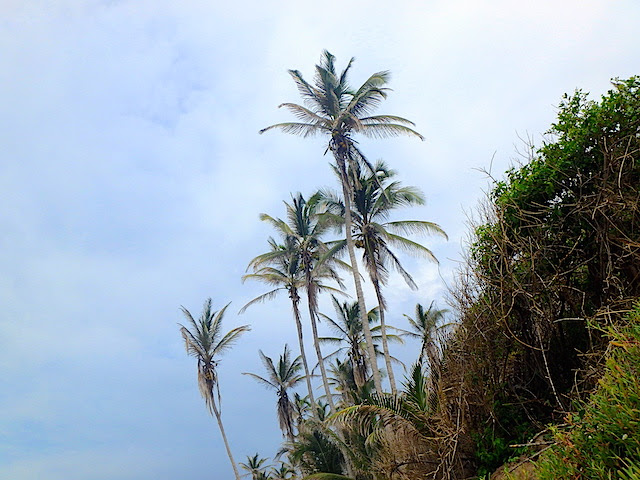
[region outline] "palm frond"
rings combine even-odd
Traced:
[[[417,234],[428,235],[435,234],[447,239],[449,238],[442,228],[437,224],[432,222],[412,220],[406,221],[394,221],[385,223],[385,227],[394,232],[402,234]]]
[[[390,259],[390,262],[398,273],[401,275],[409,287],[414,290],[419,289],[413,278],[406,270],[402,265],[399,260],[396,256],[386,245],[382,245],[381,248],[385,253],[386,258]]]
[[[277,390],[278,386],[270,381],[256,374],[248,372],[243,372],[242,374],[250,377],[261,383],[268,388]]]
[[[249,325],[244,325],[235,328],[229,331],[217,344],[214,349],[214,353],[218,355],[224,352],[233,346],[242,334],[252,329]]]
[[[419,255],[432,261],[435,263],[439,263],[437,259],[430,249],[418,243],[401,236],[397,235],[387,232],[387,239],[394,245],[409,253]]]
[[[298,70],[288,70],[289,73],[293,79],[304,102],[311,109],[317,111],[321,111],[321,107],[320,103],[321,92],[318,91],[306,81]]]
[[[294,103],[284,103],[278,106],[281,108],[285,108],[291,112],[297,119],[306,124],[313,125],[328,130],[332,127],[330,121],[307,108]]]
[[[401,136],[415,136],[424,141],[424,137],[419,133],[411,128],[401,124],[381,123],[375,123],[362,123],[362,127],[357,131],[360,133],[369,138],[373,138],[380,139]]]
[[[196,337],[185,327],[179,323],[180,328],[180,332],[185,342],[185,347],[188,354],[195,357],[199,357],[203,358],[207,356],[207,352],[203,349],[200,343]]]
[[[285,222],[279,218],[275,218],[262,212],[259,216],[260,220],[268,223],[274,227],[280,234],[285,235],[293,235],[294,233],[290,226]],[[266,253],[255,258],[263,257],[268,258],[269,254],[281,253],[281,249]]]
[[[305,123],[295,122],[285,122],[283,123],[275,124],[260,130],[259,133],[262,134],[273,129],[277,129],[281,130],[285,133],[301,136],[304,138],[311,137],[321,133],[330,133],[323,125]]]

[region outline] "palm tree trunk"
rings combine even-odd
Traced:
[[[423,362],[426,357],[427,359],[427,342],[424,340],[423,340],[420,354],[418,360],[419,362]]]
[[[226,450],[234,472],[236,480],[240,480],[240,475],[237,466],[235,462],[227,439],[223,425],[221,419],[221,415],[215,403],[216,402],[212,402],[212,409],[214,413],[217,420],[218,424],[223,440]]]
[[[377,392],[382,393],[381,376],[377,364],[373,340],[367,317],[367,312],[357,262],[352,235],[351,202],[351,197],[349,181],[347,176],[345,160],[343,156],[338,151],[334,150],[334,156],[337,162],[340,174],[345,205],[345,224],[347,248],[353,273],[354,281],[361,319],[366,340],[369,365],[371,369],[374,381],[375,388]]]
[[[393,395],[397,394],[395,379],[392,367],[390,353],[389,353],[384,313],[385,311],[385,305],[382,296],[379,282],[376,278],[372,278],[372,280],[378,301],[379,315],[381,328],[383,352],[391,389]]]
[[[291,299],[292,303],[298,336],[300,351],[305,373],[309,399],[312,407],[312,411],[316,411],[313,407],[315,404],[315,399],[313,393],[313,388],[311,382],[311,374],[308,365],[304,348],[302,325],[299,309],[299,298],[296,293],[294,298]]]
[[[313,287],[311,283],[307,283],[307,289],[309,314],[312,328],[313,340],[317,356],[324,388],[328,403],[330,407],[331,413],[335,413],[335,405],[333,401],[326,373],[324,362],[319,343],[319,339],[317,330],[315,304],[311,290]],[[307,278],[308,282],[312,281],[308,278]]]

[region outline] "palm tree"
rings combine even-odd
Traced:
[[[234,472],[236,480],[240,480],[240,476],[229,445],[222,422],[221,417],[219,382],[217,367],[219,363],[218,357],[232,346],[242,334],[251,328],[247,325],[237,327],[223,335],[221,331],[223,316],[229,304],[218,311],[212,311],[212,301],[210,297],[205,301],[202,313],[197,322],[186,308],[181,307],[182,312],[188,321],[190,328],[180,325],[180,332],[184,340],[187,353],[197,359],[197,374],[199,390],[209,411],[216,417],[226,450]]]
[[[421,341],[421,351],[419,357],[419,362],[422,362],[425,356],[428,358],[432,376],[437,373],[437,367],[439,363],[437,349],[435,344],[434,335],[441,329],[449,325],[443,323],[445,316],[448,312],[448,309],[438,309],[432,301],[427,310],[420,304],[416,304],[415,315],[415,319],[404,314],[414,332],[406,332],[406,334]]]
[[[433,261],[438,262],[430,249],[402,235],[415,233],[422,234],[437,234],[447,238],[441,227],[432,222],[412,220],[388,221],[392,211],[400,207],[423,205],[425,201],[423,194],[415,187],[401,186],[400,182],[392,180],[396,172],[388,168],[384,162],[377,161],[372,172],[362,173],[358,164],[349,170],[354,185],[352,203],[353,237],[355,241],[355,246],[363,250],[363,262],[374,287],[378,303],[383,351],[391,388],[393,394],[397,393],[396,385],[388,345],[388,339],[385,317],[386,304],[381,287],[387,284],[390,267],[394,268],[404,279],[410,288],[417,289],[415,282],[409,273],[405,270],[395,253],[391,250],[392,246]],[[331,207],[344,215],[344,208],[335,194],[325,193],[326,200]]]
[[[296,253],[304,279],[303,283],[307,294],[307,301],[312,331],[314,346],[320,367],[321,375],[327,399],[333,411],[334,407],[318,338],[317,326],[318,306],[318,293],[322,290],[329,290],[343,295],[341,291],[320,283],[324,279],[332,279],[342,286],[341,280],[332,265],[337,262],[335,256],[343,246],[345,242],[338,242],[329,248],[321,239],[322,235],[334,226],[330,222],[324,221],[319,215],[319,202],[320,196],[317,192],[307,200],[299,193],[293,197],[291,204],[285,202],[287,217],[287,222],[279,218],[275,218],[265,214],[261,214],[261,219],[272,224],[287,241],[293,244],[292,248]]]
[[[245,470],[251,475],[252,480],[259,480],[264,476],[264,472],[268,465],[264,465],[268,459],[259,457],[258,452],[252,457],[247,456],[247,463],[240,463],[240,466]]]
[[[262,377],[253,373],[244,373],[244,375],[248,375],[255,379],[267,387],[276,391],[278,397],[277,406],[277,414],[280,428],[291,442],[294,438],[294,407],[288,395],[288,390],[294,387],[303,380],[304,376],[299,374],[302,367],[300,363],[300,357],[292,360],[290,350],[286,344],[284,350],[276,366],[271,358],[266,356],[262,351],[259,351],[261,360],[267,371],[267,378]]]
[[[296,84],[306,106],[290,103],[281,104],[301,121],[274,124],[261,130],[260,133],[276,128],[285,132],[306,137],[325,133],[329,138],[327,150],[331,150],[339,171],[345,204],[345,224],[347,245],[360,311],[363,319],[367,312],[351,234],[351,185],[347,173],[347,164],[352,165],[359,161],[367,163],[366,159],[357,147],[352,135],[359,133],[368,137],[380,138],[401,135],[410,135],[423,139],[421,135],[411,128],[415,124],[397,115],[369,115],[387,95],[388,90],[385,86],[390,78],[390,73],[386,71],[374,73],[356,90],[350,90],[348,83],[348,73],[354,60],[350,60],[346,68],[339,75],[335,68],[335,57],[325,49],[320,62],[316,67],[314,85],[308,83],[298,70],[288,70]],[[372,369],[376,390],[382,391],[380,374],[376,363],[373,342],[368,324],[363,320],[369,360]]]
[[[249,264],[248,269],[252,268],[254,273],[242,276],[243,282],[248,279],[253,279],[277,287],[272,290],[251,300],[241,309],[241,313],[252,304],[273,298],[280,290],[286,290],[291,301],[295,324],[297,329],[300,354],[305,373],[308,394],[311,404],[315,403],[311,378],[304,346],[303,332],[299,307],[300,298],[299,289],[304,287],[304,281],[303,272],[300,266],[300,260],[293,237],[285,237],[284,244],[278,244],[273,238],[269,238],[270,252],[255,257]]]

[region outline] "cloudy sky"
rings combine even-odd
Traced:
[[[324,155],[324,139],[300,139],[275,131],[260,137],[258,129],[291,118],[276,105],[300,99],[286,70],[294,67],[310,78],[324,48],[335,54],[340,68],[354,55],[351,81],[355,86],[375,71],[392,70],[392,93],[379,112],[404,116],[414,121],[427,141],[405,138],[361,142],[370,159],[383,158],[396,169],[402,182],[423,188],[429,204],[403,213],[404,217],[439,222],[451,240],[424,239],[440,260],[440,266],[402,257],[421,287],[413,293],[396,277],[391,278],[389,321],[403,327],[403,313],[411,313],[415,303],[442,299],[460,259],[468,229],[467,219],[488,187],[485,168],[498,178],[523,150],[525,138],[540,144],[563,94],[580,88],[597,98],[609,88],[611,77],[628,77],[638,73],[640,5],[636,0],[578,0],[525,2],[460,0],[307,2],[223,2],[192,0],[1,0],[0,5],[0,145],[3,151],[0,166],[0,303],[0,478],[27,480],[161,480],[233,477],[215,422],[207,413],[196,386],[195,362],[185,354],[178,327],[181,304],[197,315],[208,296],[217,309],[231,301],[224,328],[251,323],[252,329],[220,363],[224,421],[238,461],[256,453],[272,457],[281,439],[275,416],[275,397],[242,372],[262,373],[257,350],[276,357],[286,342],[297,342],[286,297],[236,314],[242,305],[265,290],[264,285],[240,283],[248,261],[267,249],[268,226],[257,220],[261,212],[283,217],[283,203],[294,192],[336,185]],[[409,343],[397,354],[410,361],[418,349]]]

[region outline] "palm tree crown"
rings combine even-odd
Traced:
[[[197,321],[186,308],[181,307],[182,312],[189,322],[190,328],[180,324],[180,332],[184,340],[187,353],[197,359],[198,369],[198,383],[200,391],[210,412],[217,408],[216,400],[219,396],[219,389],[217,369],[219,357],[233,345],[242,334],[251,328],[247,325],[236,327],[223,335],[221,330],[223,316],[229,304],[218,311],[212,311],[212,301],[210,297],[205,302],[201,315]]]
[[[245,470],[251,475],[252,480],[259,480],[264,477],[264,473],[268,465],[265,465],[268,460],[267,458],[261,458],[257,452],[253,457],[247,456],[247,463],[240,463],[240,466]]]
[[[293,103],[284,103],[280,105],[293,113],[300,121],[275,124],[260,130],[260,134],[277,127],[285,132],[306,137],[321,133],[328,134],[337,148],[346,141],[346,148],[355,148],[351,139],[352,133],[360,133],[366,136],[377,138],[402,135],[413,135],[423,139],[421,135],[411,128],[414,123],[402,117],[390,115],[369,115],[387,96],[389,89],[385,86],[390,79],[390,71],[381,71],[373,74],[355,91],[351,89],[348,83],[348,73],[355,59],[351,59],[342,73],[338,74],[335,67],[335,57],[325,49],[320,62],[316,67],[314,83],[309,84],[298,70],[289,70],[306,107]]]
[[[294,407],[288,395],[288,390],[294,387],[306,377],[300,374],[302,367],[299,356],[292,360],[290,350],[286,344],[283,353],[276,364],[260,350],[259,352],[261,360],[267,371],[267,378],[262,377],[253,373],[245,373],[258,381],[267,387],[276,391],[278,397],[277,406],[277,413],[280,427],[283,432],[290,440],[293,440],[294,434]]]
[[[426,311],[420,303],[416,304],[415,314],[414,318],[404,315],[407,319],[413,331],[405,334],[421,341],[421,349],[419,361],[423,360],[425,356],[428,358],[432,372],[437,367],[438,359],[435,335],[441,329],[449,325],[444,323],[445,316],[448,312],[448,309],[438,309],[432,301]]]
[[[448,238],[439,225],[429,221],[409,220],[389,221],[390,214],[394,210],[402,207],[422,205],[426,202],[423,195],[416,187],[403,186],[397,181],[391,181],[397,172],[388,168],[384,162],[378,160],[374,167],[375,173],[362,174],[359,167],[354,172],[357,178],[353,194],[353,223],[356,246],[363,249],[363,259],[370,277],[382,285],[386,285],[390,266],[400,273],[408,285],[414,289],[418,288],[411,276],[404,268],[390,247],[394,246],[406,252],[422,256],[437,263],[436,258],[428,248],[402,235],[411,234],[436,234]],[[381,297],[382,307],[386,305]]]

